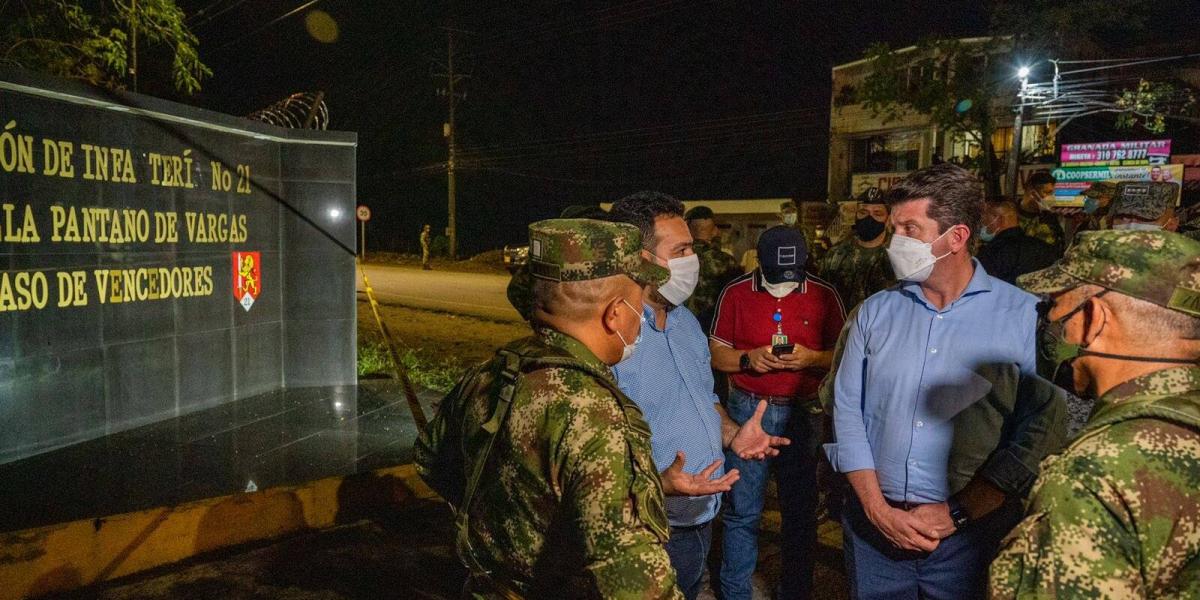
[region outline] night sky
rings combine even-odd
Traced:
[[[831,66],[859,58],[873,40],[905,46],[928,34],[967,36],[986,33],[987,17],[979,1],[791,2],[676,1],[447,3],[323,0],[310,8],[326,11],[338,24],[337,42],[319,43],[305,29],[305,11],[257,32],[267,23],[304,3],[299,0],[180,0],[186,11],[232,9],[210,20],[204,15],[191,21],[204,59],[214,72],[199,96],[184,101],[227,113],[244,115],[298,91],[325,90],[334,128],[359,133],[359,198],[373,209],[368,249],[414,249],[421,224],[429,221],[437,232],[446,224],[445,140],[441,137],[447,102],[437,94],[446,53],[445,25],[463,29],[456,68],[470,74],[458,114],[459,145],[465,156],[458,180],[461,255],[521,241],[528,221],[555,216],[565,205],[609,201],[638,189],[656,189],[687,198],[792,197],[815,200],[824,199]],[[152,94],[169,96],[166,90],[142,89]]]

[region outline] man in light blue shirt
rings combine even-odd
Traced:
[[[738,477],[738,471],[722,472],[723,448],[728,446],[745,459],[761,459],[779,452],[775,449],[788,441],[765,433],[760,424],[767,403],[761,403],[755,417],[740,427],[727,416],[714,394],[708,338],[694,315],[682,304],[694,289],[699,273],[698,259],[692,250],[692,238],[683,217],[684,205],[672,196],[644,191],[615,202],[610,213],[612,220],[631,223],[643,230],[643,257],[671,269],[671,279],[660,287],[646,289],[642,331],[632,356],[613,367],[619,387],[641,408],[651,429],[652,454],[663,484],[672,536],[665,547],[677,574],[680,589],[688,600],[693,600],[700,594],[711,538],[711,524],[720,509],[721,492],[729,491]]]
[[[1027,490],[1042,454],[1023,451],[1037,445],[1062,423],[1051,401],[1027,407],[1013,399],[1015,386],[997,382],[1032,376],[1036,365],[1036,298],[987,274],[969,252],[980,225],[983,201],[978,178],[963,169],[945,163],[917,171],[888,192],[895,235],[887,253],[900,283],[865,300],[850,325],[834,386],[834,424],[836,441],[824,448],[834,469],[845,474],[854,491],[843,514],[847,568],[855,598],[972,598],[985,596],[987,568],[1002,537],[1019,517],[1017,498]],[[1002,388],[1005,398],[994,400]]]

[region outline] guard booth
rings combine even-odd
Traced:
[[[134,94],[111,94],[85,85],[0,69],[0,504],[0,598],[33,596],[93,583],[239,542],[333,522],[335,515],[310,482],[369,469],[397,434],[365,436],[390,414],[388,406],[363,408],[356,372],[355,210],[356,134],[281,128]]]

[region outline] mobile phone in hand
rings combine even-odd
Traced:
[[[772,354],[777,357],[784,355],[793,353],[795,346],[794,342],[790,344],[774,345],[772,348]]]

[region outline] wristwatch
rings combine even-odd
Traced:
[[[956,529],[960,529],[970,521],[970,517],[964,507],[954,498],[951,497],[947,499],[947,504],[950,516]]]
[[[748,351],[741,354],[739,361],[739,366],[742,371],[750,370],[751,364]]]

